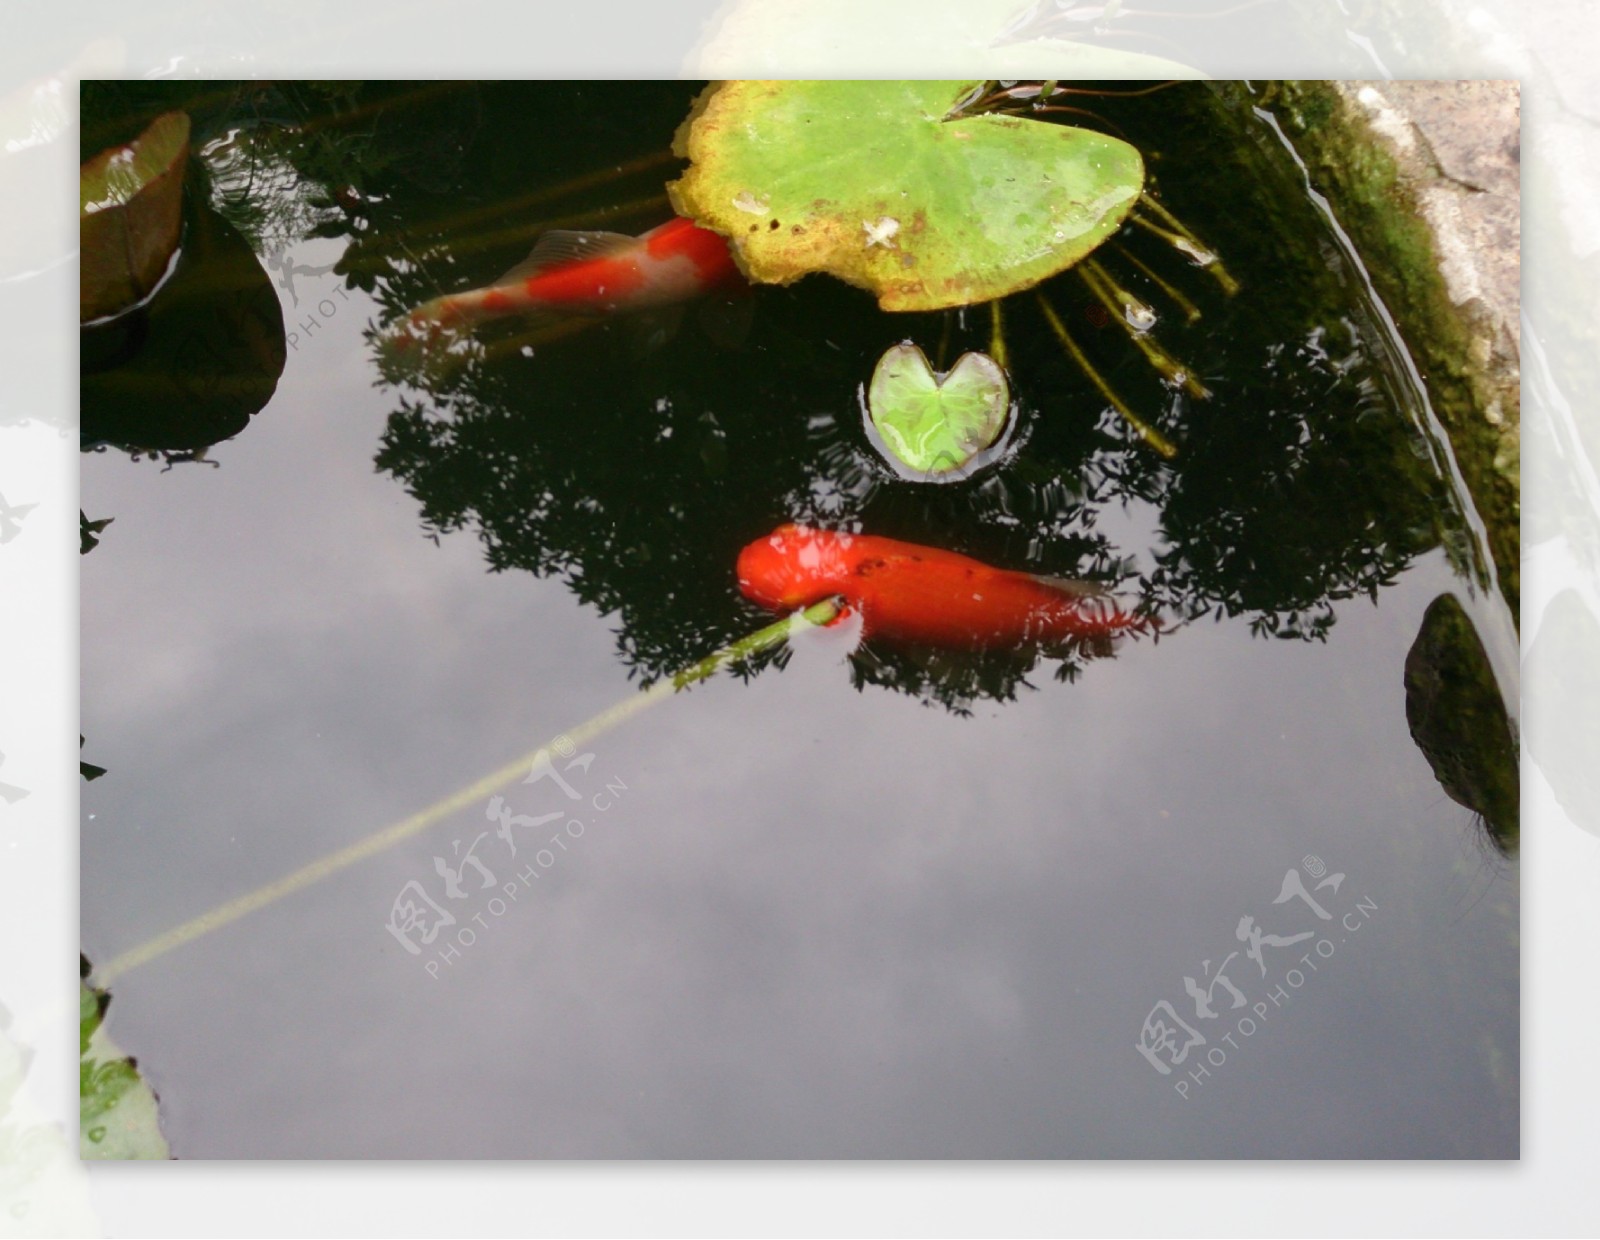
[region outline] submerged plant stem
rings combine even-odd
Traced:
[[[1177,448],[1157,430],[1138,417],[1115,393],[1093,367],[1071,336],[1064,324],[1043,294],[1037,294],[1038,301],[1047,321],[1073,360],[1090,379],[1103,396],[1149,445],[1165,458],[1172,459],[1177,455]]]
[[[841,614],[841,606],[837,599],[829,598],[793,614],[722,648],[696,663],[646,690],[646,695],[663,685],[670,685],[673,693],[708,678],[722,668],[780,646],[798,629],[828,625]]]
[[[580,175],[553,186],[547,186],[513,199],[494,203],[439,220],[428,221],[424,228],[405,234],[414,240],[422,236],[457,236],[468,227],[497,219],[669,163],[674,158],[669,151],[658,151],[603,170]],[[517,231],[529,229],[540,231],[594,222],[629,212],[631,208],[654,207],[668,204],[663,193],[616,206],[601,206],[530,225],[521,225]],[[392,234],[379,233],[364,239],[364,245],[382,247]],[[498,229],[489,237],[504,237],[508,229]]]
[[[641,215],[653,211],[663,211],[670,217],[671,206],[666,194],[662,192],[648,196],[541,221],[534,221],[478,235],[452,245],[452,252],[457,255],[485,249],[490,249],[535,238],[545,231],[601,224],[615,219]]]
[[[728,665],[783,644],[796,630],[829,623],[841,613],[838,601],[828,598],[722,648],[685,669],[617,703],[528,754],[496,770],[429,807],[275,881],[209,911],[119,955],[95,970],[92,981],[103,990],[114,978],[306,888],[350,866],[375,855],[484,800],[523,775],[540,756],[558,743],[580,747],[656,703],[709,676]]]
[[[1097,262],[1090,260],[1078,266],[1078,274],[1091,291],[1120,323],[1125,332],[1154,368],[1158,370],[1168,382],[1180,385],[1198,400],[1208,398],[1210,394],[1194,375],[1192,368],[1173,357],[1134,324],[1133,319],[1141,311],[1153,321],[1154,313],[1144,303],[1120,287]]]
[[[367,121],[385,113],[399,111],[423,104],[461,88],[459,83],[444,80],[422,83],[404,93],[341,111],[326,111],[302,121],[293,127],[296,134],[311,134],[320,130],[346,128],[357,122]]]
[[[1192,324],[1201,318],[1201,312],[1197,305],[1179,290],[1163,278],[1135,255],[1120,244],[1115,244],[1115,248],[1120,256],[1159,288],[1184,314],[1187,322]]]
[[[1216,252],[1202,242],[1175,216],[1150,194],[1146,193],[1140,196],[1137,206],[1129,217],[1133,222],[1165,240],[1212,274],[1227,294],[1232,295],[1239,291],[1238,283],[1225,268]],[[1148,211],[1157,218],[1153,221],[1144,211]]]
[[[671,215],[671,205],[664,192],[616,204],[606,205],[469,236],[451,244],[449,248],[451,255],[457,258],[480,251],[528,241],[547,231],[603,225],[616,220],[658,211]],[[362,241],[363,257],[349,266],[351,270],[383,270],[381,260],[396,250],[407,248],[408,242],[423,244],[414,234],[375,235]],[[430,227],[427,234],[434,235],[439,231]]]
[[[512,214],[672,163],[675,159],[669,150],[658,150],[613,166],[573,177],[554,185],[545,186],[523,195],[473,209],[429,224],[429,232],[453,234],[470,225]]]
[[[1000,299],[990,302],[992,326],[991,330],[990,355],[1002,369],[1008,368],[1008,355],[1004,337],[1002,309]]]
[[[1155,326],[1157,319],[1154,309],[1141,299],[1119,285],[1097,261],[1090,259],[1077,266],[1077,273],[1097,299],[1122,322],[1126,329],[1142,334]]]

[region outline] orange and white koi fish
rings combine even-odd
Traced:
[[[1107,637],[1148,626],[1146,621],[1120,610],[1098,586],[997,568],[953,552],[875,536],[832,533],[790,523],[744,547],[737,562],[738,584],[744,596],[770,611],[786,613],[838,595],[862,618],[863,634],[939,647],[994,649]]]
[[[444,331],[508,316],[594,318],[667,306],[693,298],[713,288],[740,283],[742,279],[724,237],[680,217],[636,237],[600,231],[551,231],[542,235],[528,258],[487,287],[437,297],[417,307],[394,329],[389,343],[399,350],[433,339]]]

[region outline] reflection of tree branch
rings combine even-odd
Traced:
[[[472,528],[491,568],[560,576],[581,601],[616,619],[620,654],[634,675],[669,676],[687,649],[736,638],[752,620],[732,581],[732,559],[746,540],[787,520],[901,536],[1025,571],[1111,580],[1139,599],[1139,612],[1181,623],[1204,614],[1238,617],[1261,635],[1316,640],[1328,634],[1337,600],[1381,589],[1421,550],[1453,535],[1444,493],[1410,454],[1415,436],[1378,394],[1388,387],[1346,291],[1318,254],[1273,247],[1296,204],[1244,196],[1204,226],[1248,281],[1249,293],[1230,300],[1211,280],[1180,298],[1173,350],[1201,365],[1214,398],[1201,410],[1148,371],[1120,332],[1097,330],[1108,317],[1098,293],[1074,307],[1071,280],[1044,286],[1055,316],[1093,370],[1185,447],[1171,462],[1119,435],[1114,414],[1070,362],[1032,298],[1013,301],[1002,328],[995,315],[885,316],[853,290],[823,279],[757,292],[751,337],[741,349],[715,351],[692,319],[667,343],[642,348],[621,325],[590,326],[572,346],[506,323],[427,374],[385,373],[400,388],[377,460],[415,496],[426,537]],[[251,209],[297,211],[295,227],[348,242],[336,271],[396,315],[449,287],[479,284],[525,251],[530,208],[596,213],[659,190],[666,148],[640,159],[641,132],[614,122],[693,91],[673,84],[610,85],[604,109],[574,109],[558,84],[484,84],[436,92],[422,109],[370,85],[320,94],[248,93],[265,160]],[[911,336],[929,348],[948,330],[948,352],[1003,346],[1020,403],[1017,442],[1002,462],[957,483],[933,488],[896,477],[871,451],[853,394],[885,347]],[[980,697],[1014,697],[1038,659],[937,659],[918,652],[865,650],[855,660],[858,683],[882,683],[959,711]],[[1098,255],[1101,292],[1146,303],[1172,296],[1170,244],[1135,227]],[[531,103],[564,107],[563,159],[509,145]],[[1165,117],[1190,86],[1181,83],[1147,99],[1104,100],[1136,139],[1140,116]],[[1148,506],[1154,546],[1119,548],[1105,531],[1125,529],[1128,506]],[[1166,176],[1162,192],[1179,210],[1196,210]],[[1089,652],[1070,652],[1057,675],[1075,677]],[[780,660],[770,653],[744,665],[750,675]],[[319,108],[346,123],[304,124]]]

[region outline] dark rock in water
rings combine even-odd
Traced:
[[[1519,833],[1519,781],[1516,738],[1484,648],[1462,606],[1452,594],[1442,594],[1431,603],[1405,663],[1406,714],[1411,734],[1448,797],[1479,815],[1497,849],[1508,854],[1516,850]]]

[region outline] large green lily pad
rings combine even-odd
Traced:
[[[928,311],[992,300],[1025,289],[1069,267],[1117,230],[1143,190],[1143,163],[1137,149],[1113,137],[1072,127],[1001,115],[949,116],[953,107],[979,84],[973,81],[735,81],[709,87],[676,137],[675,150],[692,165],[668,190],[677,211],[730,238],[740,268],[754,281],[785,284],[811,272],[826,272],[872,291],[885,311]]]
[[[1009,388],[1002,368],[985,353],[965,352],[948,373],[937,374],[920,348],[908,342],[890,348],[879,361],[868,390],[868,414],[891,455],[915,473],[938,476],[959,470],[996,442],[1009,416]]]

